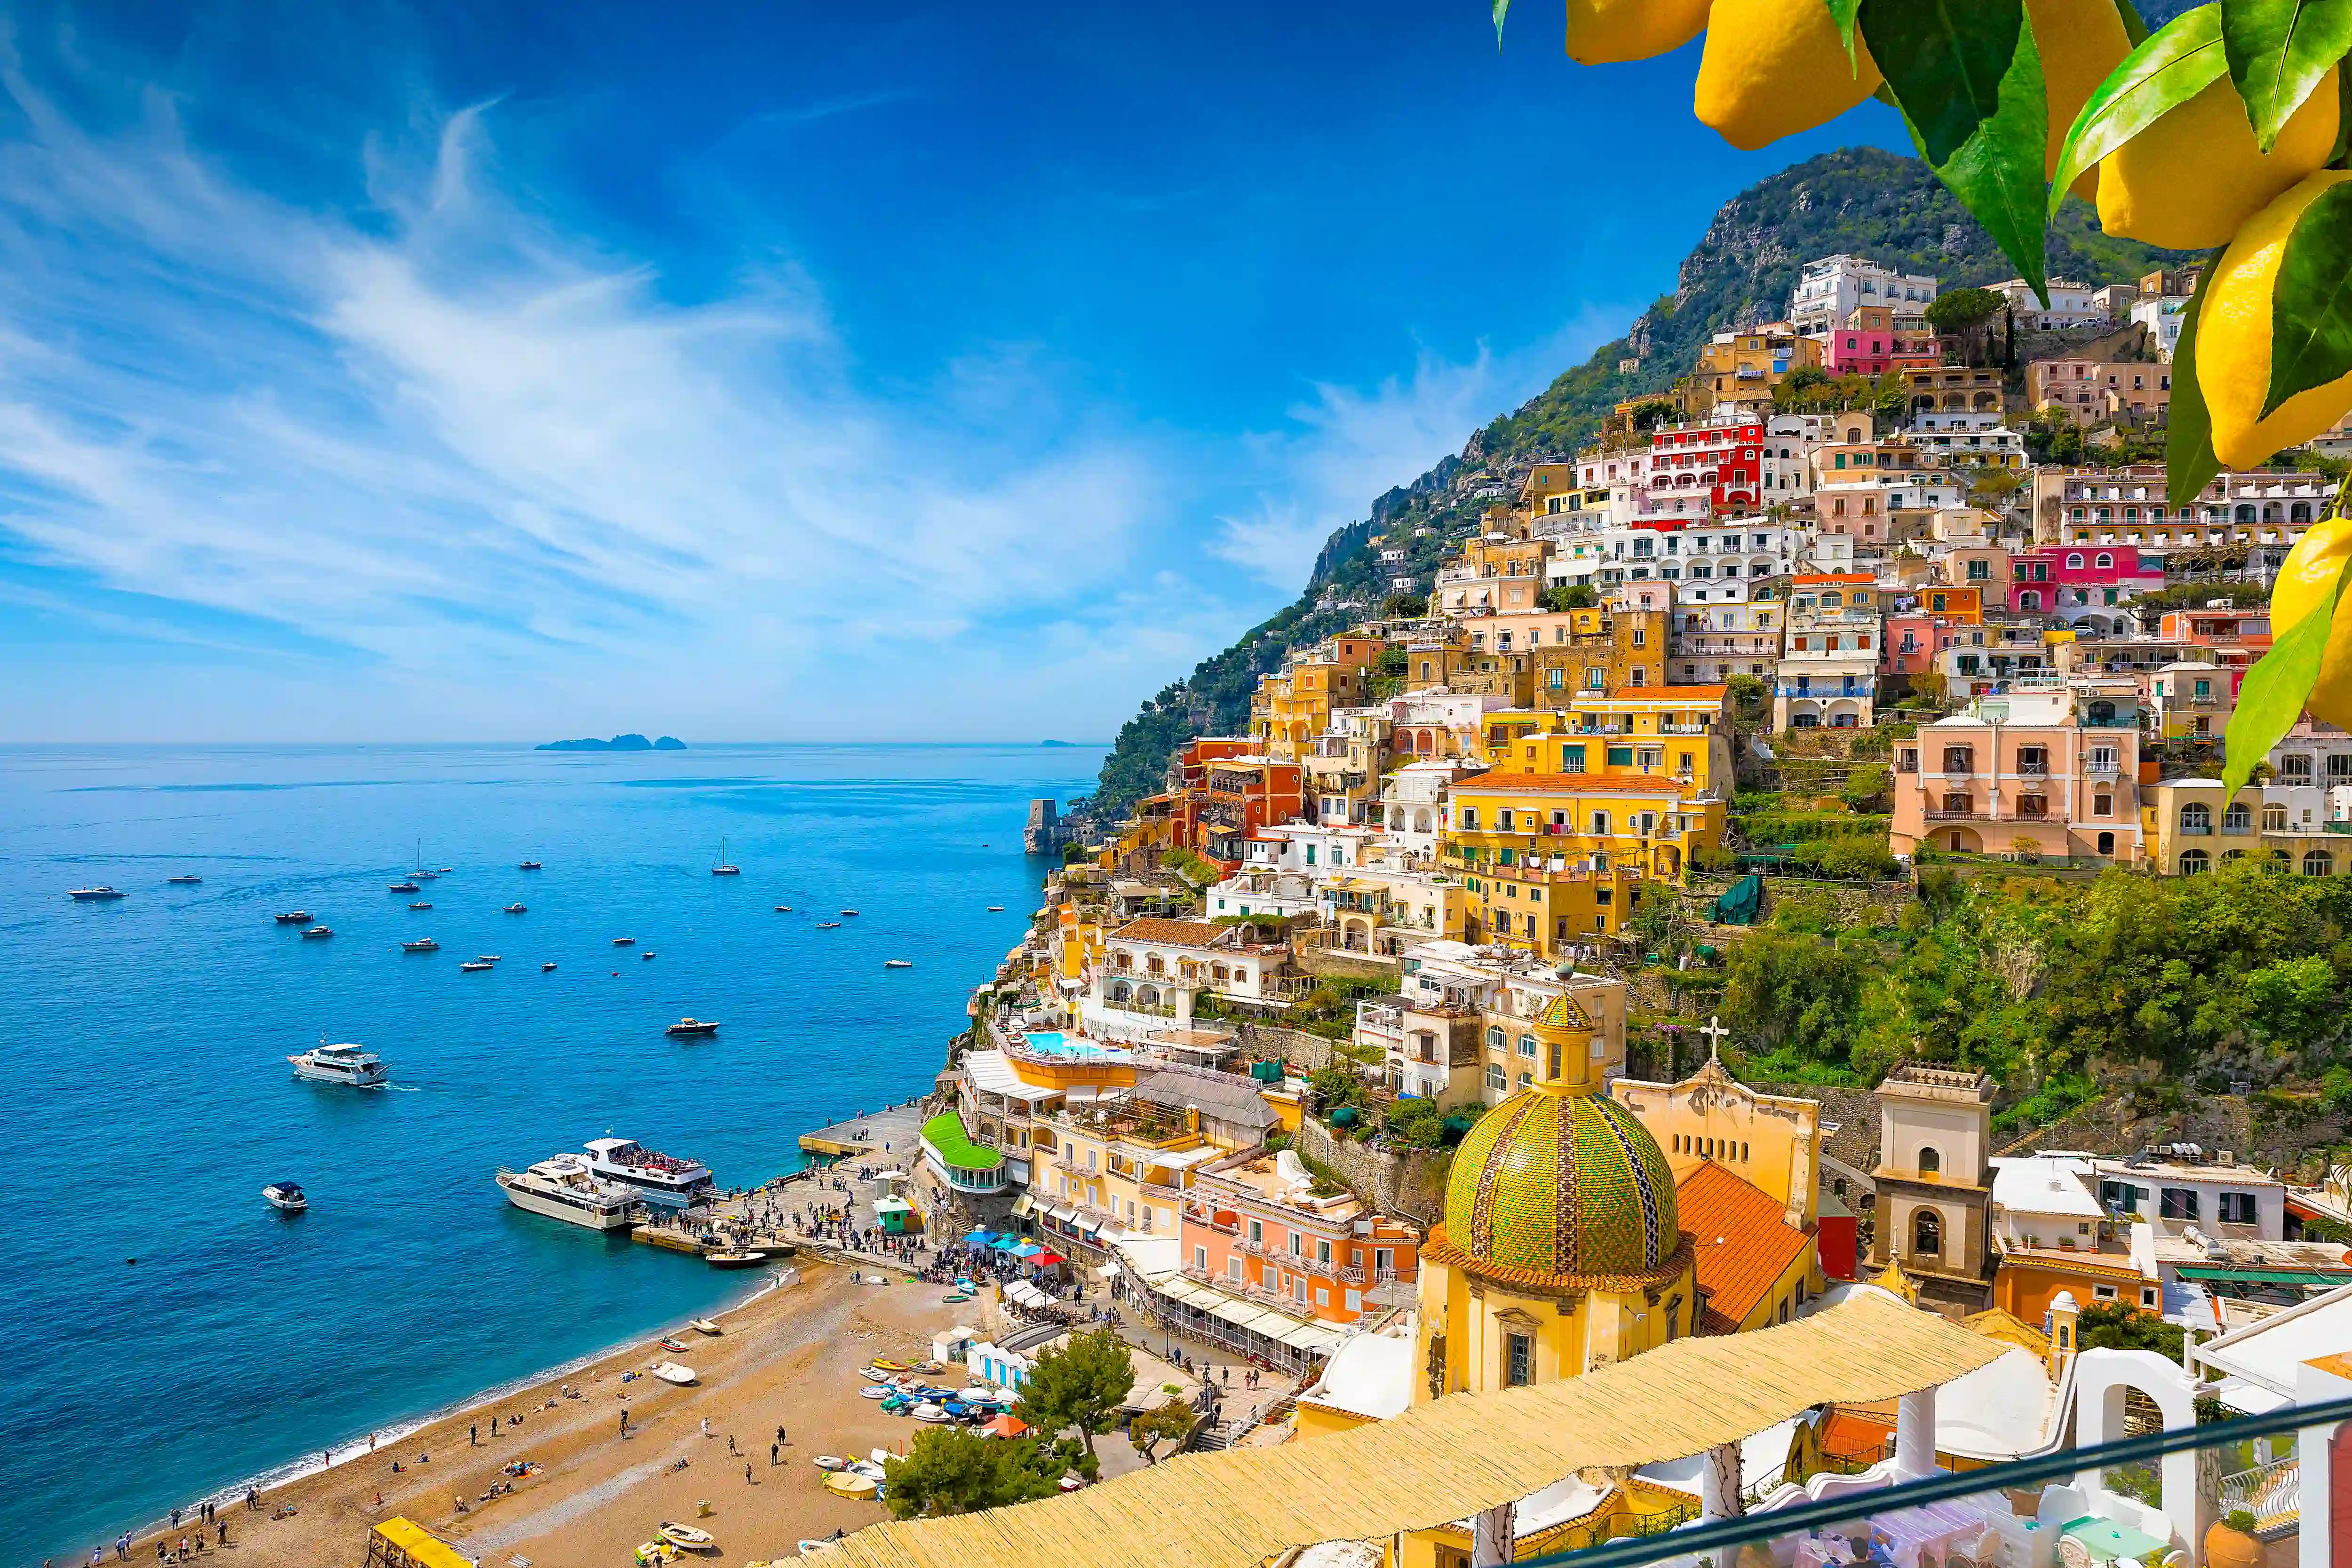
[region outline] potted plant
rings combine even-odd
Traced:
[[[2235,1509],[2208,1529],[2205,1539],[2205,1559],[2209,1568],[2265,1568],[2265,1545],[2253,1534],[2257,1521],[2252,1511]]]

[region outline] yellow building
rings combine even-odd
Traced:
[[[1772,388],[1795,369],[1822,368],[1824,347],[1820,340],[1798,334],[1789,323],[1779,322],[1734,332],[1718,333],[1701,350],[1690,379],[1692,405],[1768,401]]]
[[[2212,872],[2226,862],[2246,860],[2304,875],[2352,874],[2352,837],[2336,831],[2326,789],[2307,784],[2244,786],[2234,800],[2225,803],[2221,781],[2208,778],[2165,780],[2145,788],[2142,797],[2143,841],[2154,845],[2153,862],[2163,874],[2191,875]]]
[[[1179,1233],[1182,1199],[1192,1168],[1223,1154],[1199,1133],[1197,1110],[1188,1116],[1129,1098],[1104,1107],[1062,1108],[1038,1134],[1030,1183],[1032,1207],[1041,1236],[1100,1253],[1124,1235],[1175,1237]]]
[[[1542,774],[1498,770],[1463,780],[1452,787],[1440,852],[1444,870],[1469,878],[1529,878],[1540,873],[1602,873],[1619,869],[1668,880],[1679,880],[1692,853],[1721,843],[1726,807],[1673,772],[1648,774],[1609,772]]]
[[[1314,751],[1316,741],[1330,725],[1334,708],[1358,706],[1365,699],[1370,670],[1387,645],[1382,637],[1352,633],[1338,636],[1282,670],[1262,675],[1252,699],[1251,732],[1271,759],[1295,763]]]
[[[1732,718],[1727,685],[1628,686],[1578,694],[1556,708],[1498,710],[1485,717],[1486,761],[1496,769],[1547,775],[1610,772],[1675,776],[1701,792],[1729,793],[1733,785]]]

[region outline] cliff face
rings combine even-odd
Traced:
[[[1159,787],[1170,755],[1189,737],[1244,730],[1257,675],[1280,667],[1287,653],[1377,612],[1391,576],[1412,574],[1425,592],[1438,559],[1495,499],[1513,496],[1530,464],[1570,455],[1619,401],[1664,388],[1686,371],[1715,332],[1781,317],[1803,263],[1843,251],[1905,272],[1934,274],[1945,287],[1991,283],[2015,275],[1992,241],[1919,161],[1872,149],[1845,149],[1811,159],[1761,182],[1726,203],[1678,270],[1675,291],[1654,302],[1627,330],[1519,407],[1471,435],[1462,454],[1373,501],[1368,518],[1334,532],[1321,552],[1297,601],[1157,694],[1122,729],[1100,775],[1096,806],[1107,821]],[[2095,283],[2126,281],[2184,257],[2102,233],[2089,206],[2070,199],[2049,236],[2050,275]],[[1379,547],[1407,550],[1404,567],[1378,563]]]

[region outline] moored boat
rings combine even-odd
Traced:
[[[702,1020],[690,1017],[687,1017],[666,1028],[665,1034],[671,1037],[690,1037],[714,1035],[719,1026],[717,1020]]]
[[[273,915],[274,922],[281,925],[307,923],[312,919],[310,913],[306,910],[295,910],[288,912],[278,913]]]
[[[331,938],[333,935],[332,928],[324,925],[318,925],[305,929],[301,934],[302,938],[307,940]]]
[[[764,1250],[721,1250],[704,1253],[704,1260],[715,1268],[733,1270],[755,1267],[766,1261],[768,1255]]]
[[[491,970],[496,967],[488,962],[477,960],[473,961],[461,962],[459,966],[461,972],[479,972]]]
[[[887,968],[910,968],[914,966],[911,961],[898,958],[884,960],[883,967]]]
[[[93,886],[68,890],[73,900],[88,902],[118,900],[126,897],[125,894],[109,884],[99,884]]]
[[[387,884],[387,891],[396,894],[414,894],[420,891],[420,885],[413,880],[404,879]]]
[[[439,943],[429,937],[401,943],[400,946],[404,952],[434,952],[439,950]]]
[[[503,913],[509,915],[520,915],[527,913],[527,906],[519,902],[504,906]]]
[[[519,869],[524,871],[538,871],[542,869],[542,864],[540,861],[528,859],[519,862]]]
[[[740,866],[727,859],[726,852],[727,846],[726,841],[723,837],[719,851],[709,873],[715,876],[738,876],[741,874]]]
[[[584,1147],[592,1169],[598,1177],[627,1186],[645,1201],[670,1207],[685,1208],[712,1195],[714,1186],[709,1167],[697,1161],[667,1156],[628,1139],[607,1137],[591,1140]]]
[[[414,901],[409,904],[408,908],[412,911],[429,911],[434,907],[430,902]]]
[[[597,1180],[583,1155],[566,1153],[535,1163],[520,1173],[500,1168],[495,1179],[515,1207],[602,1232],[627,1228],[635,1195],[620,1186]]]
[[[554,961],[542,962],[541,968],[542,973],[555,970],[558,966]]]
[[[179,873],[167,878],[167,885],[184,886],[200,885],[203,880],[200,876],[188,873]]]
[[[844,917],[856,917],[860,914],[856,908],[844,908],[839,912]]]
[[[261,1190],[265,1199],[281,1212],[299,1213],[307,1209],[307,1197],[299,1185],[291,1181],[278,1181],[268,1185]]]
[[[626,947],[634,946],[635,939],[631,936],[619,936],[611,939],[612,945],[617,947]]]

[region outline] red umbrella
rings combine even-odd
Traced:
[[[1031,1260],[1035,1266],[1044,1267],[1060,1264],[1066,1261],[1063,1257],[1049,1250],[1042,1252]]]

